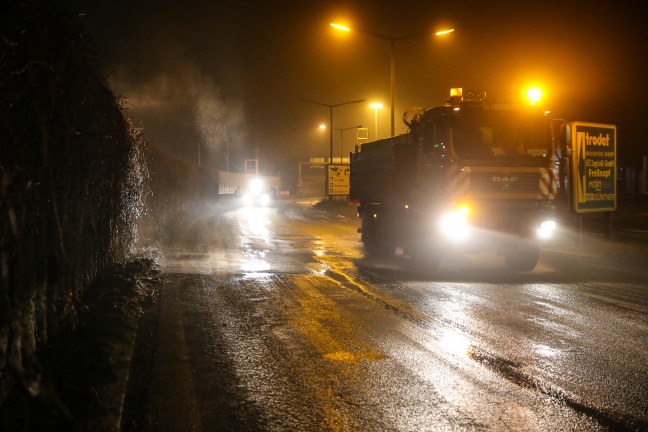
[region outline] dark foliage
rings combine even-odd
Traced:
[[[77,351],[56,351],[62,340],[111,327],[92,329],[79,324],[84,312],[95,307],[92,302],[100,299],[121,300],[109,292],[91,295],[86,291],[99,275],[132,258],[137,237],[137,219],[142,211],[141,191],[146,175],[141,134],[125,117],[119,102],[98,72],[97,58],[93,46],[77,23],[44,0],[6,0],[0,9],[0,199],[0,430],[29,429],[27,411],[38,405],[62,415],[73,414],[73,403],[60,397],[61,388],[49,384],[65,385],[54,373],[56,369],[46,370],[38,360],[37,352],[57,352],[62,363],[69,355],[69,366],[75,364],[80,376],[86,376],[86,358],[97,358],[100,353],[83,351],[103,348],[76,346]],[[20,405],[20,394],[35,402]]]

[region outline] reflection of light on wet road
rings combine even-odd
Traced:
[[[329,353],[323,355],[324,359],[330,360],[351,363],[356,363],[360,360],[370,360],[368,361],[384,360],[385,358],[384,354],[377,352],[358,352],[340,351]]]
[[[245,274],[242,278],[245,279],[252,279],[256,280],[263,279],[267,279],[271,277],[272,275],[271,273],[259,272],[250,272]]]
[[[472,349],[472,341],[467,337],[456,326],[460,328],[471,322],[471,318],[466,314],[464,309],[475,302],[477,300],[472,296],[461,292],[450,286],[447,292],[448,296],[444,299],[434,301],[435,313],[441,312],[441,316],[438,316],[439,321],[446,324],[440,329],[439,338],[439,344],[443,349],[452,354],[464,357],[469,357]]]
[[[241,270],[246,273],[252,273],[265,272],[271,269],[271,265],[266,259],[266,253],[263,251],[256,251],[252,253],[247,253],[246,256],[240,266]]]
[[[558,349],[545,345],[541,344],[534,344],[533,348],[534,352],[544,357],[556,357],[562,354],[562,351]]]
[[[266,277],[271,269],[271,265],[266,256],[266,250],[260,250],[260,242],[265,247],[271,244],[270,225],[269,218],[271,209],[264,207],[244,207],[238,213],[240,216],[241,240],[241,244],[243,252],[243,256],[238,269],[243,272],[245,278],[253,278]]]
[[[316,256],[321,257],[325,255],[324,243],[322,239],[320,238],[319,238],[313,242],[313,252]]]
[[[308,265],[315,274],[324,275],[329,268],[330,270],[330,266],[321,259],[327,257],[327,252],[325,248],[325,243],[322,238],[318,237],[312,241],[310,248],[314,256],[320,258],[313,262]]]
[[[270,208],[264,207],[259,208],[257,207],[244,207],[237,213],[241,215],[241,222],[240,224],[244,241],[247,241],[247,237],[252,237],[263,240],[267,243],[270,243],[270,231],[268,227],[269,223]]]
[[[448,351],[453,354],[464,357],[468,357],[471,351],[472,344],[470,340],[466,337],[457,331],[453,329],[445,329],[442,333],[440,342],[442,347]]]

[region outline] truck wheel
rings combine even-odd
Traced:
[[[391,242],[392,241],[386,240],[379,243],[377,249],[375,253],[378,256],[383,258],[387,258],[391,257],[395,254],[396,250],[396,246]]]
[[[378,229],[378,222],[369,214],[364,214],[362,220],[362,238],[364,245],[365,253],[370,256],[387,257],[393,256],[397,247],[392,240],[388,238]]]
[[[520,245],[519,247],[513,248],[505,254],[505,261],[508,269],[514,271],[530,271],[535,268],[539,259],[540,249],[537,245]]]

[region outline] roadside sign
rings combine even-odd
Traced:
[[[348,195],[350,186],[350,164],[327,164],[327,187],[328,195]]]
[[[568,125],[571,129],[570,134],[572,147],[573,197],[574,210],[578,213],[595,212],[604,212],[616,210],[616,126],[612,125],[578,122],[573,122]]]

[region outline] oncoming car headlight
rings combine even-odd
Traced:
[[[264,189],[264,183],[261,179],[255,177],[255,178],[251,179],[249,183],[248,188],[249,193],[256,195],[260,194]]]
[[[260,194],[245,193],[242,197],[243,203],[248,206],[266,206],[270,204],[272,200],[270,193],[258,193]]]
[[[271,202],[271,198],[269,194],[268,193],[264,193],[259,196],[259,204],[264,206],[269,204]]]
[[[461,205],[441,217],[441,232],[447,237],[454,240],[461,240],[467,238],[469,231],[468,217],[470,213],[470,207],[466,205]]]
[[[545,220],[540,223],[538,228],[536,231],[536,235],[540,238],[548,238],[552,236],[556,228],[556,222],[552,220]]]

